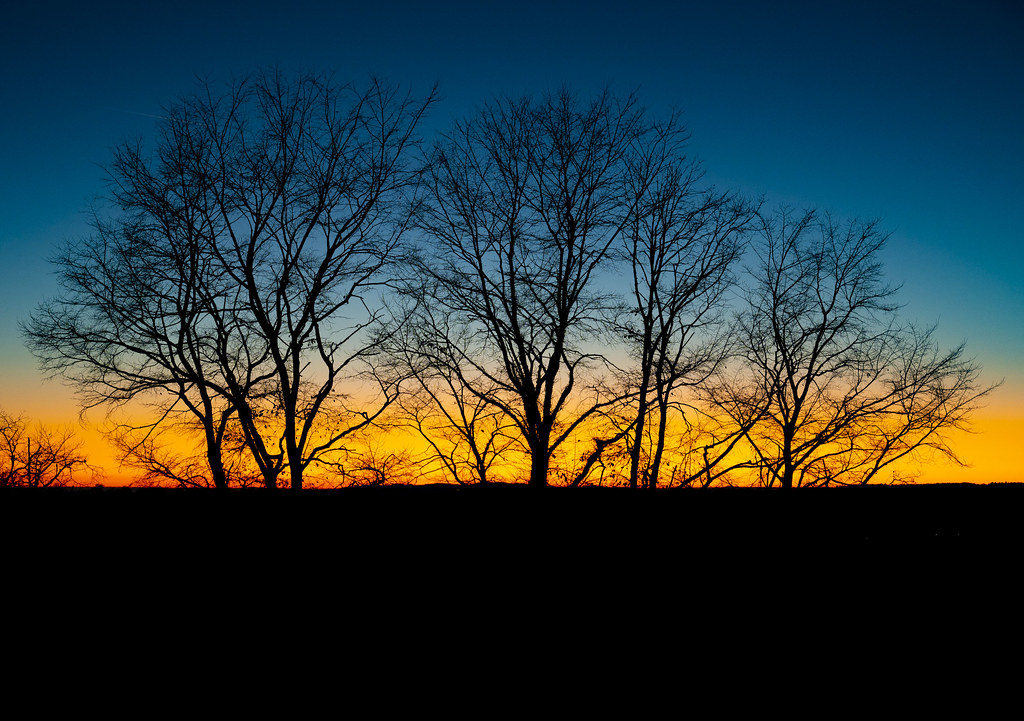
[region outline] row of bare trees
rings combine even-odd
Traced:
[[[417,99],[376,81],[363,88],[268,73],[234,84],[222,95],[207,87],[169,108],[154,150],[124,144],[111,163],[109,205],[95,212],[92,236],[68,244],[56,262],[64,289],[23,326],[29,345],[46,370],[73,380],[88,407],[151,403],[156,416],[145,423],[123,421],[114,435],[123,457],[157,480],[190,485],[302,485],[307,474],[385,480],[405,454],[383,453],[367,437],[399,424],[423,439],[422,473],[466,484],[520,476],[531,484],[613,482],[637,487],[724,482],[742,476],[784,486],[867,482],[905,455],[927,446],[955,458],[947,438],[987,391],[962,347],[941,353],[929,333],[900,323],[878,259],[888,237],[874,225],[778,209],[705,186],[699,164],[684,155],[687,133],[676,117],[654,121],[633,96],[583,99],[566,90],[539,98],[499,98],[425,148],[418,138],[435,95]],[[170,428],[189,428],[202,452],[186,458],[160,438]]]

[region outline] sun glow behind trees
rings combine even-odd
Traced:
[[[923,483],[1024,483],[1024,471],[1016,459],[1020,456],[1007,449],[1021,449],[1024,436],[1024,419],[992,408],[981,408],[970,422],[972,432],[956,430],[949,433],[949,442],[967,465],[960,466],[940,454],[925,452],[894,465],[874,482],[885,483],[912,480]],[[363,445],[372,449],[371,463],[358,463],[354,456],[347,478],[363,484],[373,477],[371,466],[387,467],[394,471],[390,481],[405,483],[451,483],[451,478],[443,471],[428,444],[413,431],[402,428],[374,428],[352,450],[358,453]],[[90,486],[99,483],[112,486],[146,485],[141,471],[123,462],[104,429],[110,428],[101,415],[92,413],[83,426],[70,419],[72,429],[81,441],[80,453],[98,473],[87,470],[76,477],[76,483]],[[616,457],[610,457],[592,471],[590,483],[628,485],[628,459],[621,453]],[[510,454],[493,462],[491,474],[495,481],[522,482],[528,477],[528,464],[525,458]],[[580,467],[578,459],[593,447],[591,440],[583,437],[570,441],[556,459],[556,467],[568,462],[567,476]],[[675,477],[691,469],[699,471],[700,453],[695,456],[671,456],[662,483],[668,487]],[[166,437],[169,449],[182,458],[196,455],[195,437]],[[345,478],[334,471],[322,474],[315,471],[309,474],[309,488],[337,488]],[[686,441],[685,427],[672,423],[668,434],[679,446]],[[735,472],[730,479],[738,485],[757,484],[756,475]],[[62,409],[55,409],[47,422],[69,422]],[[135,422],[145,419],[145,409],[136,409]],[[561,484],[563,475],[552,476],[552,482]]]
[[[791,229],[785,215],[701,184],[700,168],[682,153],[687,134],[676,118],[652,119],[634,96],[581,98],[566,90],[536,98],[498,98],[418,157],[416,127],[433,98],[417,100],[377,83],[362,91],[335,87],[323,78],[288,79],[271,72],[218,93],[206,87],[170,112],[153,158],[139,147],[122,146],[112,164],[111,214],[96,216],[93,235],[58,259],[67,294],[39,310],[25,328],[32,348],[48,369],[80,385],[87,405],[111,407],[146,400],[155,413],[114,423],[111,435],[127,462],[143,471],[143,482],[217,486],[340,485],[426,480],[651,486],[758,482],[788,486],[864,482],[857,470],[934,443],[944,429],[958,428],[986,391],[971,360],[937,351],[929,335],[896,324],[887,288],[874,286],[884,237],[864,224],[859,243],[835,242],[844,231],[807,213]],[[630,284],[599,284],[610,277],[633,278]]]

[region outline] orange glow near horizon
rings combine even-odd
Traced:
[[[949,434],[952,446],[966,465],[961,466],[935,453],[920,453],[916,459],[896,465],[896,474],[913,476],[918,483],[1024,483],[1024,465],[1020,461],[1024,451],[1024,392],[1018,387],[1003,386],[992,394],[987,405],[975,413],[971,422],[972,432],[956,431]],[[82,482],[89,485],[127,486],[138,480],[141,474],[131,467],[121,464],[116,452],[101,431],[104,421],[103,410],[91,411],[82,425],[74,413],[68,413],[67,389],[55,383],[40,382],[38,389],[29,385],[24,392],[40,391],[26,413],[33,423],[41,422],[51,426],[71,425],[83,444],[82,450],[91,464],[103,470],[93,480],[83,476]],[[426,444],[413,430],[391,430],[373,438],[370,443],[377,454],[400,453],[418,454],[426,450]],[[528,469],[522,467],[521,458],[518,467],[514,459],[502,469],[495,468],[492,477],[503,480],[528,477]],[[436,482],[443,479],[440,473],[433,472],[427,477],[420,477],[420,482]],[[562,451],[571,455],[583,446],[573,446],[571,440]],[[4,405],[8,412],[18,414],[17,403]],[[879,476],[878,483],[887,482],[893,475],[889,472]],[[11,396],[4,401],[22,400]],[[315,478],[315,470],[307,478]],[[556,479],[553,467],[552,482]]]
[[[1024,415],[1006,415],[992,416],[979,414],[971,423],[972,433],[958,431],[951,436],[954,448],[967,465],[962,467],[944,459],[928,464],[921,464],[919,482],[939,483],[945,482],[975,483],[980,484],[1002,482],[1024,483],[1024,466],[1021,462],[1021,457],[1024,452]]]
[[[958,431],[951,435],[954,448],[967,465],[962,467],[944,458],[925,455],[900,467],[901,471],[911,472],[919,483],[970,483],[981,484],[1005,482],[1024,483],[1024,464],[1019,463],[1024,447],[1024,415],[997,415],[980,414],[972,423],[973,433]],[[94,423],[76,428],[83,443],[83,450],[93,465],[101,467],[104,473],[91,482],[111,486],[127,486],[138,478],[138,472],[127,466],[121,467],[114,450]],[[413,451],[416,438],[407,432],[393,432],[381,439],[380,448],[386,451]]]

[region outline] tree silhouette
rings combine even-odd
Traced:
[[[116,423],[107,430],[107,439],[119,454],[122,465],[136,470],[138,474],[131,482],[131,486],[150,487],[210,488],[216,487],[210,475],[207,457],[203,452],[195,452],[196,446],[192,442],[201,428],[189,415],[182,415],[172,423],[164,418],[148,424],[141,424],[137,421]],[[224,474],[225,485],[232,487],[250,487],[264,485],[263,477],[254,463],[237,424],[228,424],[218,454]]]
[[[40,423],[32,425],[26,416],[14,416],[0,408],[0,487],[50,487],[74,485],[84,471],[93,476],[99,471],[90,465],[82,452],[82,445],[71,428],[53,428]]]
[[[76,385],[85,409],[148,406],[156,416],[118,425],[113,438],[126,463],[142,470],[146,482],[201,486],[302,484],[312,468],[370,485],[408,476],[416,462],[456,483],[487,483],[529,465],[529,485],[546,486],[553,471],[567,485],[585,484],[594,473],[637,488],[673,483],[708,485],[738,469],[755,469],[761,482],[785,487],[869,482],[894,462],[926,447],[957,459],[947,439],[988,391],[963,347],[941,352],[930,331],[899,322],[893,289],[883,283],[879,256],[887,238],[876,225],[784,210],[768,217],[734,194],[701,187],[701,168],[682,154],[687,135],[676,115],[655,123],[632,95],[618,98],[607,90],[587,101],[566,90],[538,98],[498,98],[440,139],[423,165],[417,133],[435,95],[417,99],[373,79],[362,88],[311,75],[291,78],[273,70],[234,82],[221,91],[209,84],[166,108],[151,149],[139,143],[119,145],[108,168],[109,192],[92,216],[90,236],[67,243],[55,259],[62,294],[40,306],[21,328],[43,369]],[[396,423],[394,411],[428,444],[424,458],[374,445],[369,433]],[[738,288],[744,309],[730,328],[723,324],[737,264],[754,227],[753,267]],[[183,429],[200,439],[201,452],[182,452],[164,434]],[[8,477],[14,478],[20,440],[8,442]],[[54,457],[81,460],[54,435]],[[39,472],[42,438],[25,458]],[[22,439],[22,425],[6,419],[11,438]]]
[[[415,324],[423,332],[442,331],[433,338],[420,338],[420,345],[442,372],[514,424],[530,457],[529,484],[546,486],[552,453],[575,431],[604,408],[621,400],[601,383],[608,360],[592,342],[605,330],[610,295],[598,282],[609,265],[613,249],[638,206],[644,189],[634,187],[641,169],[664,158],[660,149],[675,130],[651,124],[633,96],[619,99],[607,91],[588,103],[565,90],[538,100],[504,98],[487,105],[476,117],[455,127],[436,148],[426,179],[426,196],[417,220],[426,237],[418,275],[409,293],[439,321]]]
[[[484,484],[495,479],[492,471],[497,463],[508,467],[513,458],[522,454],[521,439],[514,422],[490,399],[503,389],[495,385],[489,385],[486,378],[472,373],[460,360],[460,349],[470,347],[469,328],[451,325],[452,314],[429,303],[425,285],[418,290],[411,286],[405,293],[416,298],[415,308],[400,315],[404,320],[386,344],[389,361],[396,374],[409,379],[397,401],[403,425],[414,430],[426,443],[429,450],[422,462],[423,473],[428,476],[439,471],[446,480],[461,484],[477,483]]]
[[[649,186],[624,235],[625,254],[632,271],[631,296],[625,308],[622,330],[637,361],[635,405],[630,418],[629,487],[656,487],[665,453],[671,410],[679,388],[699,386],[721,366],[730,351],[724,329],[722,296],[732,282],[732,268],[740,256],[758,208],[730,194],[697,187],[702,175],[699,166],[678,155],[665,164]]]
[[[214,485],[227,485],[220,452],[230,423],[238,426],[267,487],[277,487],[279,474],[287,467],[292,487],[301,488],[304,471],[378,416],[396,397],[394,382],[375,374],[366,361],[374,355],[381,310],[380,294],[408,223],[406,192],[418,175],[409,158],[418,123],[433,99],[415,100],[375,80],[363,89],[338,85],[325,77],[286,78],[275,71],[237,81],[221,94],[208,85],[168,109],[154,153],[147,156],[140,146],[121,146],[110,169],[112,213],[94,222],[95,234],[83,243],[69,244],[57,263],[65,289],[62,297],[40,308],[25,327],[30,346],[47,369],[72,379],[86,395],[86,405],[116,404],[147,396],[166,414],[182,407],[203,426]],[[358,400],[337,392],[343,381],[368,380]]]
[[[120,202],[120,212],[109,217],[92,216],[93,235],[66,244],[55,260],[63,295],[40,306],[23,327],[29,347],[39,359],[43,369],[74,381],[85,408],[118,406],[143,398],[153,403],[161,419],[184,413],[193,416],[203,429],[208,470],[215,486],[226,487],[220,449],[225,428],[235,408],[221,391],[225,386],[222,367],[230,357],[247,367],[227,369],[240,375],[256,373],[263,359],[258,345],[230,339],[231,322],[220,314],[230,310],[235,296],[228,285],[212,277],[200,220],[195,218],[193,199],[179,195],[190,191],[183,163],[157,177],[143,165],[137,148],[124,146],[117,150],[111,169],[113,202]]]
[[[930,331],[899,323],[894,288],[883,283],[880,254],[889,237],[874,223],[840,222],[813,212],[795,215],[786,208],[764,219],[746,292],[748,305],[736,330],[745,368],[730,381],[708,386],[708,398],[742,427],[762,483],[784,487],[868,483],[884,468],[925,446],[958,460],[944,432],[964,426],[969,413],[992,388],[979,385],[979,365],[964,356],[963,345],[944,353],[935,344]]]

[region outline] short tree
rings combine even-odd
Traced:
[[[82,443],[70,427],[55,428],[39,423],[34,425],[24,416],[14,416],[0,408],[0,487],[44,487],[73,485],[81,480],[84,472],[95,478],[99,470],[90,466],[82,450]]]
[[[513,465],[513,457],[522,456],[521,437],[514,423],[491,398],[503,389],[489,384],[460,360],[461,353],[473,342],[466,334],[473,332],[464,326],[451,326],[452,314],[431,304],[429,287],[425,285],[418,291],[411,287],[405,292],[414,298],[414,309],[397,315],[405,319],[386,341],[388,360],[395,374],[408,379],[397,401],[397,422],[413,432],[427,445],[421,459],[422,473],[428,477],[440,474],[445,481],[461,484],[486,484]]]

